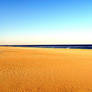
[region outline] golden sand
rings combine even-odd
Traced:
[[[58,49],[40,48],[30,48],[12,47],[0,47],[0,92],[92,92],[92,50],[88,50],[70,49]]]

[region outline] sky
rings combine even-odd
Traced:
[[[92,0],[0,0],[0,44],[3,45],[7,45],[12,44],[10,45],[17,44],[58,44],[92,44]]]

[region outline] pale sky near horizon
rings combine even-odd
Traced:
[[[4,45],[4,44],[8,45],[6,44],[92,44],[92,0],[0,0],[0,44]]]

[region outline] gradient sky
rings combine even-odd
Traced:
[[[0,0],[0,44],[81,44],[92,44],[92,0]]]

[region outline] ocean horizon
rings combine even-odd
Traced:
[[[71,45],[69,44],[65,45],[0,45],[1,46],[15,47],[32,47],[45,48],[60,48],[73,49],[92,49],[92,44],[84,44],[80,45],[82,44],[76,44],[78,45],[74,44]]]

